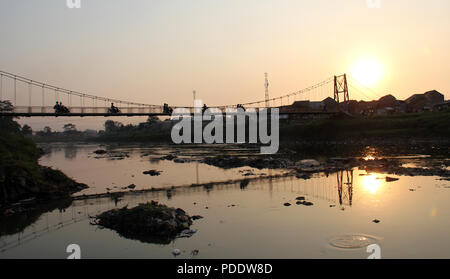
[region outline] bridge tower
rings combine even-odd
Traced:
[[[268,75],[266,71],[265,76],[265,101],[266,107],[269,107],[269,90]]]
[[[347,81],[346,74],[344,74],[339,76],[334,76],[334,100],[336,101],[337,105],[337,109],[340,110],[340,105],[339,107],[340,102],[339,98],[339,94],[343,94],[344,99],[343,102],[343,110],[348,113],[349,103],[349,97]]]

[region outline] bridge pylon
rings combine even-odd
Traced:
[[[343,94],[343,99],[344,97],[343,104],[343,111],[348,113],[349,107],[349,95],[346,74],[345,74],[338,76],[334,76],[334,99],[336,102],[338,111],[341,110],[340,103],[339,94]]]

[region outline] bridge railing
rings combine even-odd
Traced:
[[[136,114],[143,114],[141,115],[150,114],[170,114],[165,112],[163,106],[157,106],[123,107],[117,106],[120,112],[116,114],[127,114],[131,115]],[[32,114],[36,115],[41,114],[55,114],[55,109],[50,106],[15,106],[12,111],[5,111],[1,113],[21,114],[24,115],[28,114]],[[70,114],[98,114],[100,115],[109,114],[109,107],[81,107],[68,107]],[[197,112],[203,112],[202,108],[184,107],[172,107],[175,115],[190,114]],[[213,114],[232,113],[238,113],[236,108],[211,107],[209,111]],[[249,112],[249,109],[254,109],[256,112],[265,108],[247,108],[246,111]]]
[[[55,113],[55,109],[53,107],[31,106],[16,106],[11,113],[28,114],[40,114],[38,113],[46,114],[50,114]],[[163,108],[155,106],[156,107],[118,107],[121,114],[163,114]],[[109,107],[68,107],[70,113],[79,114],[109,114]]]

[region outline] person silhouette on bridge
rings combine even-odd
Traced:
[[[111,103],[111,108],[110,109],[111,113],[118,113],[119,111],[119,109],[113,105],[115,104],[113,103]]]
[[[57,101],[54,107],[55,113],[68,113],[70,112],[68,108],[63,105],[62,106],[62,102],[59,102]]]

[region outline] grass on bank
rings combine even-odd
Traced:
[[[338,118],[330,119],[317,119],[309,122],[284,125],[280,128],[280,140],[287,140],[308,139],[329,140],[361,139],[368,138],[407,138],[411,137],[420,138],[450,138],[450,110],[443,112],[434,112],[403,114],[399,114],[386,116],[378,116],[369,118],[359,117]]]

